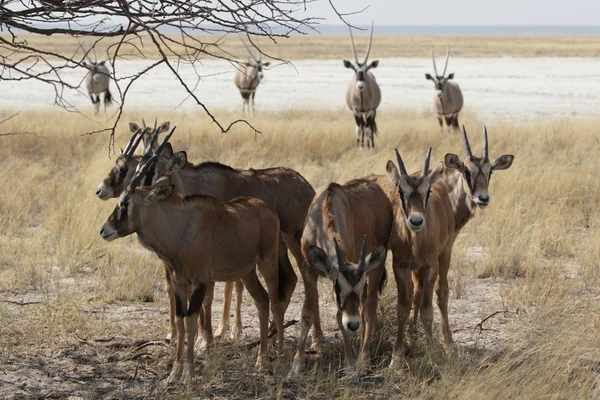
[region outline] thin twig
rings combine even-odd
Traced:
[[[483,328],[483,324],[488,320],[500,314],[513,314],[518,315],[519,311],[519,309],[515,310],[517,311],[503,310],[499,310],[489,315],[483,319],[477,324],[476,323],[475,329],[479,329],[479,333],[486,331],[492,330],[494,329],[489,329]]]
[[[251,349],[259,345],[260,345],[260,339],[249,343],[245,345],[246,349]],[[285,329],[298,323],[300,321],[296,320],[291,320],[284,324],[283,329]],[[276,335],[278,331],[274,330],[268,334],[268,338],[270,338]]]

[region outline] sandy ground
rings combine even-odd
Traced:
[[[508,58],[454,59],[449,61],[448,72],[454,72],[465,98],[465,106],[486,119],[517,120],[524,121],[549,118],[565,118],[577,116],[597,116],[600,112],[600,59],[583,58]],[[303,60],[287,65],[274,63],[266,72],[264,80],[256,95],[256,109],[280,110],[301,107],[343,108],[345,92],[352,72],[344,68],[340,60]],[[379,111],[394,107],[432,109],[434,90],[432,82],[425,80],[424,74],[432,71],[431,59],[381,59],[379,66],[374,72],[382,90],[382,103]],[[199,98],[210,108],[241,109],[241,99],[233,83],[234,65],[221,61],[205,61],[195,69],[187,65],[178,66],[181,75]],[[132,86],[128,95],[129,108],[134,109],[148,106],[174,108],[181,104],[182,109],[192,110],[195,106],[166,66],[160,66]],[[54,90],[46,84],[34,81],[7,82],[3,80],[0,84],[0,108],[20,109],[51,107],[54,103]],[[85,88],[82,84],[79,91],[66,91],[64,97],[69,103],[91,114],[91,105],[85,94]],[[118,77],[132,76],[148,65],[149,61],[117,61]],[[82,69],[66,70],[60,77],[76,86],[81,84],[86,72]],[[112,87],[113,95],[119,97],[113,81]],[[124,89],[127,82],[126,78],[119,84]]]

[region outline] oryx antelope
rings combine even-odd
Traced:
[[[262,368],[267,344],[269,308],[270,304],[278,336],[278,355],[283,353],[283,322],[284,314],[281,295],[287,291],[286,284],[278,273],[277,258],[279,230],[279,221],[276,214],[259,199],[244,197],[224,202],[208,196],[185,196],[174,193],[175,189],[167,175],[150,186],[139,186],[148,171],[158,159],[155,154],[133,178],[100,232],[102,238],[109,241],[136,233],[141,244],[156,254],[165,263],[170,277],[169,281],[176,300],[177,340],[175,361],[168,382],[178,381],[183,372],[184,381],[189,382],[194,375],[194,341],[198,328],[198,316],[206,293],[215,281],[235,281],[241,279],[254,300],[257,307],[260,327],[260,341],[256,366]],[[256,273],[257,265],[268,287],[268,294],[260,282]],[[187,344],[185,365],[183,354],[186,339]]]
[[[337,307],[337,322],[344,339],[345,369],[351,372],[355,363],[349,334],[360,331],[360,350],[356,372],[362,372],[370,363],[370,344],[376,317],[378,296],[385,280],[385,265],[386,249],[392,225],[392,210],[390,202],[380,187],[374,182],[362,179],[351,181],[343,185],[332,183],[322,192],[316,196],[309,210],[302,238],[302,252],[306,262],[300,266],[305,288],[301,331],[290,375],[300,374],[305,365],[305,348],[308,332],[313,324],[313,342],[318,346],[322,345],[323,335],[320,324],[317,281],[319,276],[325,276],[332,281]]]
[[[367,139],[367,147],[375,149],[374,138],[377,131],[376,120],[376,111],[381,101],[381,92],[371,69],[378,67],[378,60],[372,61],[369,65],[368,60],[371,48],[373,33],[373,22],[371,26],[369,41],[364,61],[359,62],[354,42],[351,28],[349,28],[351,43],[355,64],[347,60],[343,60],[344,66],[355,71],[346,93],[346,104],[354,114],[356,125],[357,146],[363,147],[365,135]]]
[[[254,113],[254,106],[256,91],[260,83],[264,76],[263,71],[263,67],[267,67],[271,64],[269,61],[263,62],[260,50],[257,45],[257,59],[252,53],[250,49],[243,43],[249,54],[249,58],[247,62],[241,63],[237,71],[234,76],[234,82],[237,87],[238,88],[243,99],[243,111],[250,110]]]
[[[109,89],[110,77],[110,72],[106,64],[106,60],[98,62],[95,51],[92,47],[92,49],[94,56],[94,62],[88,56],[88,52],[85,52],[85,48],[83,48],[87,61],[82,61],[81,65],[89,70],[85,78],[86,88],[94,106],[95,114],[99,113],[100,101],[100,94],[104,94],[104,102],[105,110],[112,102],[112,96]]]
[[[450,52],[449,46],[447,49],[445,63],[443,73],[439,75],[436,67],[434,47],[432,45],[432,58],[435,77],[426,72],[425,78],[434,82],[436,92],[434,98],[434,104],[440,126],[440,131],[443,131],[443,121],[445,118],[448,132],[453,129],[459,131],[458,115],[463,106],[463,96],[459,85],[455,82],[451,81],[454,77],[454,73],[450,73],[446,77],[446,73]]]
[[[428,174],[431,152],[429,147],[421,174],[417,176],[408,175],[401,157],[396,148],[396,156],[400,172],[392,161],[388,161],[386,168],[388,177],[378,177],[377,181],[384,190],[392,203],[394,214],[394,222],[389,245],[393,255],[393,269],[396,280],[398,295],[397,311],[398,319],[398,332],[390,368],[398,367],[404,355],[404,346],[405,324],[409,317],[411,293],[410,271],[414,271],[417,278],[414,284],[414,300],[415,308],[420,309],[421,317],[428,339],[432,339],[433,306],[432,306],[434,283],[442,324],[443,344],[451,344],[452,338],[448,318],[448,290],[447,274],[450,264],[452,248],[455,238],[455,225],[451,202],[443,183],[439,180],[441,173],[438,169]]]

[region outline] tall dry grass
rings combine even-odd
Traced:
[[[596,156],[600,151],[596,119],[515,125],[508,122],[488,124],[491,157],[509,153],[516,155],[512,168],[494,174],[491,180],[492,205],[467,226],[456,245],[452,269],[452,296],[461,296],[465,289],[483,279],[504,282],[500,299],[507,309],[519,312],[511,318],[511,331],[503,349],[487,349],[460,346],[452,355],[417,341],[403,371],[385,371],[395,334],[394,317],[395,290],[392,278],[382,300],[383,326],[378,339],[375,363],[385,373],[360,381],[340,381],[336,372],[342,358],[339,344],[329,347],[325,359],[310,363],[305,377],[295,382],[282,382],[287,366],[279,365],[271,375],[256,377],[252,371],[253,351],[229,349],[207,361],[203,377],[191,388],[206,395],[223,393],[301,398],[409,397],[422,398],[596,398],[599,392],[600,360],[600,312],[598,279],[600,275],[600,190]],[[0,137],[0,261],[0,290],[4,293],[36,293],[44,302],[41,307],[18,313],[0,304],[0,361],[24,355],[31,346],[48,346],[65,341],[68,333],[91,335],[102,333],[102,324],[92,323],[87,312],[88,303],[98,308],[125,301],[134,303],[156,301],[156,288],[163,276],[157,258],[140,248],[133,236],[109,244],[101,240],[98,230],[115,205],[115,201],[102,202],[94,197],[95,188],[114,163],[108,159],[107,136],[80,136],[95,127],[95,123],[77,115],[49,111],[22,113],[2,126],[7,131],[26,131],[38,134]],[[280,113],[262,113],[250,119],[263,133],[256,137],[241,125],[223,136],[202,115],[158,111],[124,116],[116,146],[124,145],[129,137],[126,122],[157,117],[178,126],[172,141],[175,149],[185,149],[191,161],[215,160],[238,168],[284,166],[298,170],[318,191],[332,181],[342,182],[372,173],[383,174],[395,147],[399,147],[409,170],[420,168],[427,146],[433,146],[435,160],[440,160],[447,151],[464,156],[461,139],[454,135],[440,135],[434,115],[406,110],[381,110],[375,152],[355,149],[354,120],[349,112],[297,110]],[[462,118],[470,134],[474,153],[481,153],[481,118],[467,112]],[[128,324],[117,329],[123,335],[139,335],[140,327]],[[232,357],[237,360],[234,370],[223,371]],[[230,121],[238,116],[223,112],[217,117]],[[165,326],[152,326],[151,333],[164,331]],[[215,386],[223,388],[224,392],[211,392]]]

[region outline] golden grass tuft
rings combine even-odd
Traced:
[[[99,228],[117,203],[95,199],[94,190],[114,162],[107,157],[107,135],[80,136],[99,125],[80,116],[52,111],[24,112],[2,125],[2,130],[36,132],[32,135],[0,137],[0,180],[5,184],[0,196],[0,330],[0,364],[14,377],[69,369],[50,383],[40,376],[40,385],[21,386],[11,381],[10,391],[28,396],[49,396],[44,386],[63,396],[122,397],[208,396],[212,397],[359,398],[388,397],[437,398],[593,398],[599,394],[600,307],[598,303],[600,268],[600,185],[595,154],[600,154],[596,120],[575,120],[517,125],[507,122],[488,124],[491,156],[513,153],[516,161],[509,170],[496,172],[491,180],[492,205],[469,223],[456,244],[453,261],[451,297],[457,302],[479,301],[468,325],[459,325],[450,313],[451,325],[458,331],[469,330],[482,339],[504,335],[491,346],[457,344],[457,350],[450,355],[417,339],[402,371],[386,371],[395,334],[395,285],[391,273],[382,300],[382,327],[374,348],[375,374],[360,380],[340,380],[341,344],[328,344],[324,359],[309,361],[306,375],[295,382],[283,381],[295,346],[289,342],[286,363],[276,364],[265,374],[253,372],[255,350],[233,345],[219,344],[210,357],[198,359],[200,376],[189,389],[160,387],[173,357],[169,346],[157,345],[138,350],[136,341],[159,340],[166,331],[166,296],[160,292],[163,270],[155,256],[137,246],[134,236],[105,244],[98,235]],[[222,136],[205,116],[155,110],[159,120],[169,120],[178,128],[172,140],[175,149],[185,149],[192,162],[215,160],[239,168],[285,166],[298,170],[318,191],[332,181],[342,182],[372,173],[383,174],[395,147],[399,148],[409,170],[420,169],[426,149],[431,144],[436,161],[449,151],[464,156],[459,136],[440,134],[433,114],[398,109],[380,111],[375,152],[355,149],[354,122],[350,112],[297,110],[278,113],[260,113],[249,120],[263,132],[255,139],[251,131],[240,125]],[[474,153],[481,153],[481,119],[466,111],[462,117],[470,135]],[[499,300],[504,308],[519,313],[492,318],[478,334],[473,324],[488,314],[486,304]],[[129,137],[126,122],[142,120],[140,114],[127,114],[122,121],[116,143],[124,147]],[[482,301],[471,292],[491,283],[502,283],[501,290]],[[229,112],[217,112],[219,120],[230,121],[239,117]],[[149,110],[146,121],[155,115]]]

